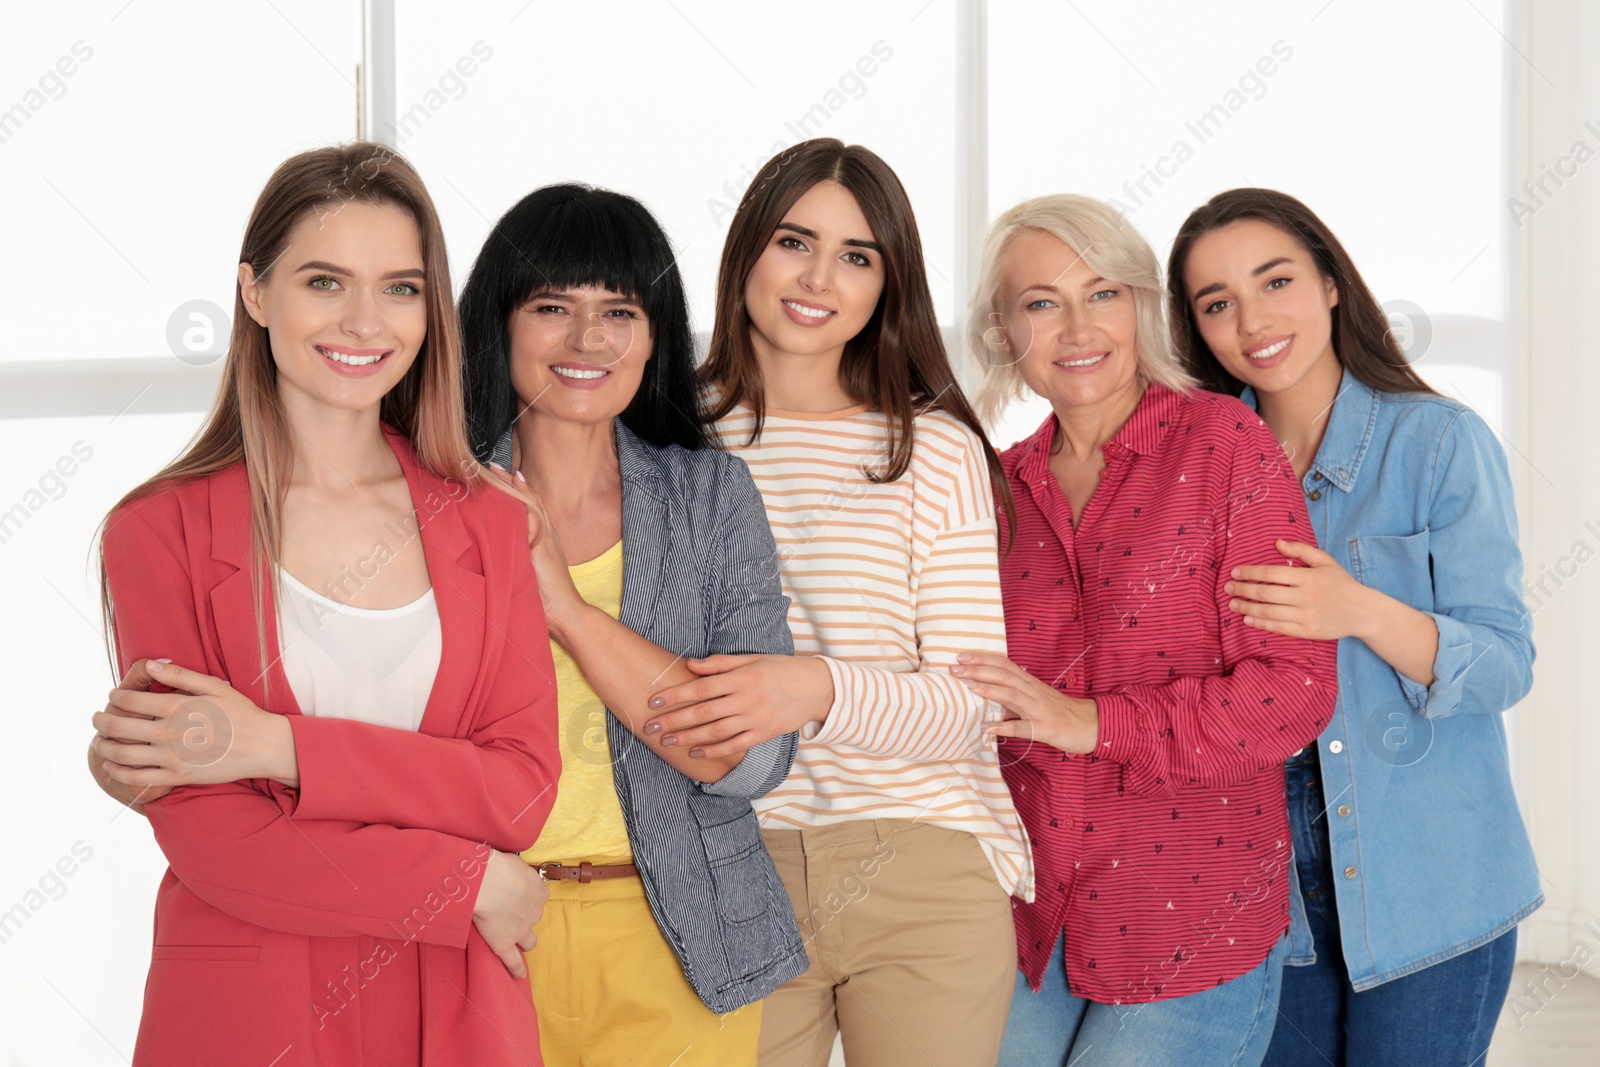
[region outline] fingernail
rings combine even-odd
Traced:
[[[170,660],[157,659],[149,662],[147,666],[151,672],[158,673],[163,670],[165,665],[171,662]]]
[[[1231,595],[1234,591],[1233,582],[1227,582],[1224,586],[1224,592]]]
[[[507,469],[497,462],[491,461],[488,466],[493,470],[504,473]]]
[[[956,656],[959,663],[967,663],[971,661],[971,654],[964,652]]]
[[[699,759],[703,758],[704,754],[702,749],[696,748],[690,750],[690,758]]]
[[[648,706],[653,709],[658,709],[664,707],[665,703],[664,699],[658,696],[656,697],[652,697],[648,702]]]
[[[653,735],[659,733],[661,729],[661,724],[652,722],[647,724],[644,728],[644,733],[647,735]]]
[[[667,736],[662,738],[661,743],[663,747],[671,747],[678,744],[678,739],[674,736]]]
[[[953,675],[961,675],[965,669],[959,664],[951,667],[950,670]]]
[[[1230,571],[1230,577],[1238,580],[1241,576],[1239,569],[1234,569]]]
[[[526,484],[526,480],[523,475],[520,471],[515,472],[515,479],[519,482]]]
[[[975,687],[976,683],[969,679],[959,679],[963,685],[971,691],[975,691]]]

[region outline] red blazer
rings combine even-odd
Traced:
[[[471,924],[488,848],[517,853],[533,844],[553,804],[560,766],[554,675],[543,613],[527,549],[525,511],[492,487],[470,494],[462,483],[426,472],[405,437],[384,427],[409,484],[441,623],[442,658],[418,733],[341,719],[302,716],[281,666],[270,583],[263,581],[271,701],[263,693],[248,562],[250,511],[244,464],[139,500],[112,513],[102,539],[120,669],[143,657],[163,657],[222,678],[264,708],[291,716],[301,778],[299,790],[262,780],[175,789],[145,810],[169,866],[158,892],[152,958],[135,1058],[137,1065],[226,1064],[286,1066],[371,1063],[421,1043],[405,1063],[537,1066],[541,1061],[529,984],[512,978]]]

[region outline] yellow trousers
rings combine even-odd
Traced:
[[[536,931],[539,943],[526,956],[538,1018],[542,1051],[547,1067],[755,1067],[762,1014],[759,1002],[721,1016],[709,1010],[694,992],[655,921],[638,878],[620,878],[581,884],[567,881],[551,882],[549,899]]]

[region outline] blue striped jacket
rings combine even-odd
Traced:
[[[662,761],[613,715],[606,716],[615,782],[635,860],[654,917],[701,1001],[720,1015],[760,999],[810,966],[788,896],[763,843],[750,799],[768,793],[786,778],[796,752],[797,736],[790,733],[757,746],[725,777],[711,786],[695,782]],[[614,427],[622,480],[624,568],[620,621],[658,646],[687,657],[752,653],[793,654],[793,641],[787,623],[788,598],[781,593],[776,548],[762,500],[743,461],[717,449],[657,448],[643,442],[617,420]],[[498,440],[490,459],[510,470],[512,430]]]

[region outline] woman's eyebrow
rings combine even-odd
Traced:
[[[299,267],[296,273],[314,270],[346,276],[353,276],[354,272],[347,268],[324,261],[308,261]],[[426,271],[420,267],[414,267],[392,271],[382,275],[382,280],[391,280],[409,278],[426,278]]]
[[[817,232],[805,227],[789,222],[781,222],[777,229],[790,231],[813,240],[818,240],[819,236]],[[845,239],[841,244],[851,247],[859,247],[882,253],[881,246],[875,241],[863,239]]]

